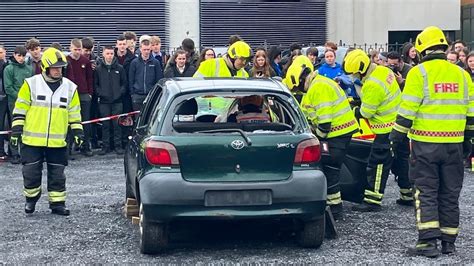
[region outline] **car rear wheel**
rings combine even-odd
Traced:
[[[307,248],[319,248],[324,240],[325,230],[325,216],[317,220],[307,221],[303,223],[303,229],[299,232],[298,237],[298,242],[300,246]]]
[[[158,223],[148,222],[143,208],[143,204],[140,204],[140,208],[139,212],[140,218],[140,249],[141,253],[146,254],[155,254],[159,253],[163,251],[167,248],[169,239],[166,225]]]

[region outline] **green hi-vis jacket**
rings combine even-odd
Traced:
[[[248,78],[249,76],[247,72],[243,68],[237,71],[236,75],[234,77],[228,68],[224,59],[225,58],[217,58],[215,59],[209,59],[204,61],[200,64],[198,69],[192,77],[233,77]]]
[[[361,91],[361,103],[360,112],[362,116],[368,120],[371,130],[376,134],[385,134],[390,133],[394,125],[401,100],[401,93],[399,86],[393,73],[389,68],[382,66],[377,66],[363,81],[363,85]]]
[[[302,109],[305,114],[307,119],[311,121],[313,125],[317,127],[316,132],[320,132],[317,130],[325,130],[320,127],[323,124],[330,123],[330,129],[326,137],[331,138],[353,133],[359,129],[354,114],[351,109],[349,102],[344,92],[335,81],[321,75],[317,75],[312,81],[310,86],[307,92],[302,99],[301,104]],[[324,137],[324,133],[319,136]]]
[[[445,60],[439,59],[427,61],[413,68],[408,74],[402,96],[402,101],[398,115],[410,122],[405,125],[402,121],[398,119],[394,129],[403,133],[407,133],[410,139],[422,142],[435,143],[463,143],[465,130],[473,130],[472,121],[474,118],[474,88],[469,74],[460,67]],[[467,118],[472,123],[466,123]]]
[[[82,130],[80,110],[80,101],[76,90],[77,86],[73,82],[66,78],[62,78],[62,82],[58,89],[53,92],[45,81],[41,74],[27,78],[20,89],[13,113],[15,119],[11,126],[23,126],[22,143],[32,146],[47,147],[66,147],[66,136],[70,124],[72,130],[77,129]]]

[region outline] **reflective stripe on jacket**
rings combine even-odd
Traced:
[[[395,121],[397,113],[401,100],[401,92],[393,72],[389,68],[381,66],[377,66],[373,72],[364,80],[364,84],[362,88],[361,103],[360,114],[367,119],[372,131],[376,134],[385,134],[391,131]]]
[[[464,139],[464,132],[466,128],[466,116],[474,117],[474,88],[469,74],[461,68],[445,60],[438,59],[428,61],[416,66],[408,73],[402,98],[403,99],[399,111],[399,115],[409,120],[414,121],[408,134],[409,138],[420,142],[441,143],[461,143]]]
[[[327,138],[335,137],[347,134],[358,130],[358,126],[354,114],[351,109],[347,98],[344,92],[337,83],[332,80],[321,75],[317,75],[313,80],[307,92],[301,102],[301,106],[307,118],[311,121],[314,126],[325,123],[331,123],[331,127],[329,132]]]
[[[214,59],[209,59],[204,61],[200,64],[198,69],[192,77],[233,77],[248,78],[249,76],[247,72],[243,68],[237,71],[235,76],[232,75],[225,62],[224,58],[218,58]]]
[[[66,147],[66,136],[69,124],[71,124],[71,129],[82,129],[80,110],[80,103],[78,95],[76,91],[77,86],[73,82],[66,78],[62,78],[62,84],[53,92],[45,81],[41,74],[27,78],[20,89],[13,113],[16,116],[23,116],[25,120],[19,119],[13,123],[23,124],[22,142],[28,145],[46,147]]]

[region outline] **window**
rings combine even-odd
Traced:
[[[273,131],[281,132],[295,129],[295,125],[301,120],[300,113],[289,105],[288,101],[276,95],[269,95],[245,94],[239,93],[239,95],[225,94],[227,95],[202,95],[181,99],[174,109],[172,121],[172,127],[174,132],[181,133],[189,133],[208,130],[220,130],[239,129],[249,132],[258,132],[263,133]]]
[[[154,90],[152,90],[145,100],[144,102],[144,106],[142,112],[143,112],[139,117],[137,124],[137,127],[143,127],[148,125],[155,106],[157,106],[162,94],[163,90],[161,86],[156,86]]]

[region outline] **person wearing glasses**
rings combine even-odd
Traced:
[[[201,51],[200,56],[197,64],[197,68],[199,68],[200,64],[204,61],[209,60],[207,59],[212,59],[216,58],[216,56],[215,51],[211,48],[205,48]]]

